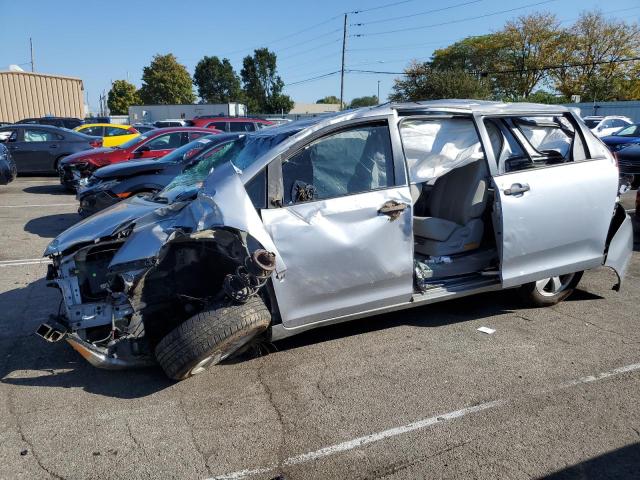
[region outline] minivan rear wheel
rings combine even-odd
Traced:
[[[535,307],[542,307],[554,305],[567,298],[575,289],[583,275],[583,271],[569,274],[545,278],[538,281],[522,285],[519,289],[519,293],[522,299],[529,305]]]
[[[156,360],[171,379],[182,380],[202,372],[207,368],[224,360],[237,351],[257,335],[267,329],[271,321],[271,314],[261,298],[257,296],[249,299],[246,303],[229,305],[215,304],[185,321],[164,337],[155,348]]]

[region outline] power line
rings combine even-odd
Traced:
[[[283,57],[279,57],[279,60],[284,60],[311,52],[319,49],[324,47],[328,45],[332,45],[340,42],[342,40],[340,39],[335,39],[329,42],[325,43],[324,43],[312,48],[299,52],[294,53]]]
[[[354,37],[363,37],[410,31],[449,25],[479,19],[511,12],[554,2],[558,0],[545,0],[513,8],[465,18],[427,25],[378,32],[357,34],[351,35]]]
[[[614,60],[606,60],[595,62],[589,62],[569,64],[555,65],[545,66],[537,68],[503,70],[485,71],[469,71],[466,73],[483,76],[486,75],[509,74],[516,73],[520,74],[532,72],[536,72],[561,69],[566,68],[587,67],[592,66],[640,61],[640,57],[633,57]],[[383,71],[351,69],[347,73],[383,74],[388,75],[406,75],[406,71],[401,72]]]
[[[335,75],[341,72],[341,70],[337,70],[332,72],[331,72],[302,80],[299,81],[286,84],[285,86],[291,86],[309,82],[312,81],[324,78]]]
[[[419,16],[448,10],[460,7],[478,3],[482,2],[484,0],[471,0],[465,2],[452,5],[445,7],[434,9],[413,13],[413,14],[394,17],[371,21],[360,23],[352,23],[351,26],[362,26],[387,22]]]
[[[382,9],[402,4],[404,4],[416,1],[417,0],[400,0],[402,1],[398,1],[382,5],[376,7],[372,7],[367,9],[355,10],[350,12],[346,12],[346,13],[351,14],[358,14],[371,11]]]

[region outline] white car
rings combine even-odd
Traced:
[[[611,135],[623,128],[634,124],[630,118],[623,116],[587,116],[583,118],[583,120],[589,129],[598,137],[603,137]]]

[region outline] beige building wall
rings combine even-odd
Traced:
[[[0,122],[15,122],[22,119],[32,117],[40,117],[48,115],[56,116],[84,118],[83,84],[81,79],[76,78],[27,72],[0,72]]]
[[[295,102],[294,107],[288,114],[318,114],[330,112],[336,112],[340,111],[340,104],[311,104],[307,103]]]

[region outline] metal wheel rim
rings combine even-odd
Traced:
[[[575,275],[576,274],[572,274],[550,277],[535,282],[535,287],[538,293],[544,296],[554,296],[566,290],[569,286]]]
[[[221,361],[219,360],[220,354],[217,354],[207,357],[196,364],[189,372],[189,377],[200,373],[207,369],[210,365],[217,361]]]

